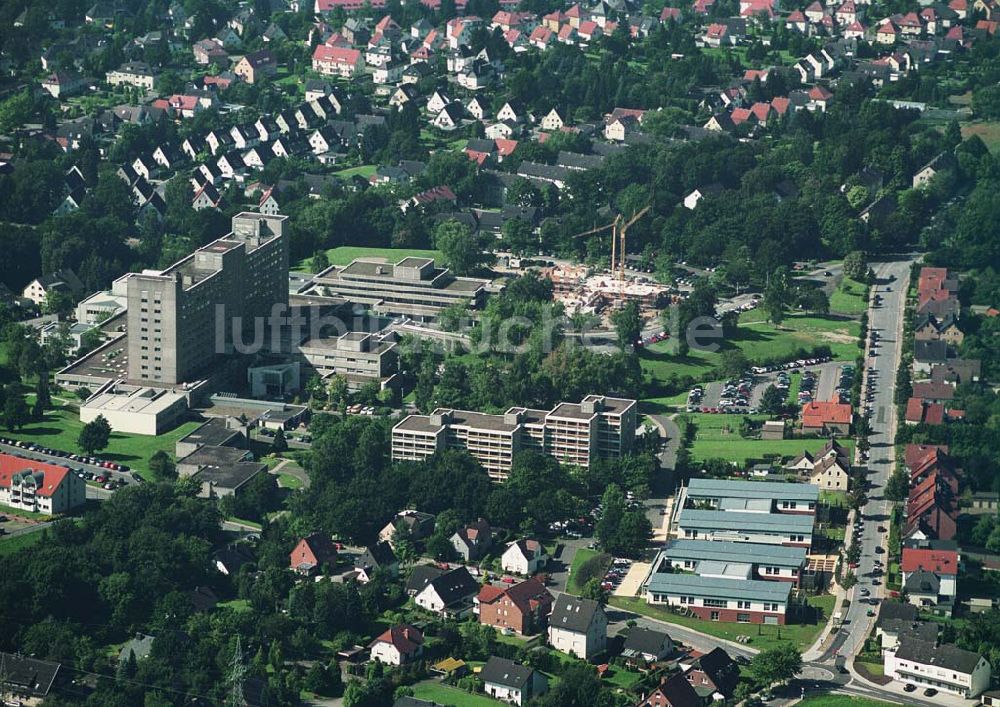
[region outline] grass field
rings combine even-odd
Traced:
[[[604,681],[609,685],[627,690],[631,689],[645,677],[640,673],[613,666],[610,670],[610,675],[605,676]]]
[[[828,694],[824,695],[809,696],[797,703],[800,707],[895,707],[896,703],[887,702],[868,698],[857,697],[853,695]]]
[[[502,703],[492,700],[484,695],[467,693],[463,690],[436,682],[424,681],[413,686],[414,697],[434,702],[447,707],[496,707]]]
[[[144,475],[148,475],[148,460],[156,452],[162,450],[173,456],[176,442],[199,426],[200,422],[187,422],[171,431],[158,436],[147,436],[112,433],[108,448],[97,454],[105,460],[123,463],[135,469]],[[16,432],[4,432],[4,436],[14,439],[32,441],[47,447],[75,453],[79,451],[77,440],[83,425],[79,418],[78,412],[67,407],[49,410],[41,421],[33,422]]]
[[[21,549],[31,547],[40,542],[45,534],[45,531],[37,531],[32,533],[24,534],[8,538],[0,538],[0,557],[14,553]]]
[[[375,257],[384,258],[389,262],[396,262],[406,257],[421,257],[439,260],[441,256],[440,251],[434,250],[411,249],[377,248],[350,246],[343,246],[327,250],[327,256],[331,265],[343,266],[348,264],[355,259],[365,257]],[[306,258],[295,265],[293,269],[304,271],[310,271],[311,258]]]
[[[334,173],[334,176],[343,179],[349,179],[355,175],[359,175],[368,178],[375,174],[377,167],[376,165],[360,165],[360,166],[348,168]]]
[[[830,298],[830,309],[834,312],[851,315],[859,315],[866,311],[868,302],[866,297],[867,285],[845,277],[841,284],[832,294]]]
[[[758,309],[742,316],[735,340],[722,342],[722,349],[738,347],[752,362],[788,360],[800,350],[810,350],[819,345],[828,345],[836,359],[853,360],[857,355],[857,341],[860,334],[860,324],[856,321],[837,318],[796,314],[788,316],[780,327],[766,322]],[[672,379],[687,377],[702,382],[712,379],[720,358],[719,353],[691,350],[685,358],[672,354],[672,342],[662,342],[645,348],[639,354],[640,364],[644,373],[652,379],[645,398],[653,407],[652,412],[660,412],[668,405],[676,405],[675,396],[663,397],[665,386]]]
[[[278,483],[279,487],[295,490],[302,488],[302,481],[297,477],[290,474],[280,473],[278,476]]]
[[[692,447],[692,456],[696,459],[703,460],[718,458],[741,463],[751,460],[761,460],[767,455],[778,455],[782,457],[795,457],[804,450],[816,452],[825,444],[824,440],[817,438],[807,438],[776,440],[747,439],[740,436],[739,429],[742,416],[734,415],[688,414],[687,417],[696,425],[697,431]],[[751,415],[750,419],[761,420],[769,419],[767,415]],[[847,447],[853,446],[852,440],[845,440],[843,444]]]
[[[963,139],[966,139],[974,135],[979,137],[984,143],[990,151],[996,153],[1000,148],[1000,121],[987,121],[985,122],[977,122],[964,124],[961,129]]]
[[[832,611],[836,598],[832,595],[823,595],[809,598],[810,605],[823,609],[823,617],[815,624],[791,624],[783,626],[771,626],[716,622],[675,614],[663,608],[650,606],[642,599],[615,597],[611,597],[609,604],[620,608],[667,622],[691,628],[706,634],[733,641],[740,635],[746,635],[751,637],[750,647],[762,650],[775,647],[783,643],[792,642],[800,651],[804,650],[814,642],[824,626]]]

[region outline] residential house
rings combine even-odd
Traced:
[[[623,645],[622,655],[631,666],[644,668],[661,661],[674,654],[676,647],[671,637],[665,632],[633,625],[629,630]]]
[[[525,576],[533,575],[546,565],[548,558],[545,549],[540,541],[533,539],[526,538],[511,543],[501,556],[501,566],[504,571]]]
[[[53,97],[57,99],[70,96],[75,94],[81,92],[85,84],[83,77],[77,74],[63,71],[56,71],[45,78],[41,83],[41,88]]]
[[[479,585],[465,567],[457,567],[429,581],[426,586],[415,595],[414,600],[416,604],[425,610],[445,616],[462,617],[471,611],[473,607],[473,599],[479,591]]]
[[[39,306],[43,305],[50,292],[63,292],[75,300],[84,294],[84,285],[70,268],[66,268],[48,275],[44,275],[34,279],[27,284],[23,290],[21,296]]]
[[[908,602],[923,609],[948,614],[952,612],[957,594],[957,580],[960,558],[957,551],[910,548],[902,549],[900,565],[904,594]]]
[[[354,77],[363,70],[363,59],[360,51],[355,49],[318,45],[313,52],[312,59],[313,70],[322,74],[340,76],[346,78]]]
[[[34,460],[12,454],[0,453],[0,504],[12,509],[49,516],[63,514],[83,505],[86,501],[86,486],[83,480],[64,466]]]
[[[399,574],[399,561],[388,542],[379,542],[366,548],[364,552],[356,557],[354,564],[355,570],[359,572],[359,579],[363,582],[370,581],[375,571],[382,571],[393,577]]]
[[[556,600],[549,620],[548,637],[550,645],[556,650],[588,661],[606,650],[607,635],[607,617],[602,606],[593,600],[579,598],[566,594],[561,594]]]
[[[388,665],[397,666],[405,665],[420,659],[423,654],[424,637],[420,630],[407,624],[401,624],[388,629],[373,640],[369,647],[371,659]]]
[[[914,371],[918,373],[925,373],[929,374],[932,367],[938,365],[948,364],[948,346],[947,342],[940,340],[915,340],[913,346],[913,361]]]
[[[562,129],[566,125],[557,108],[553,108],[542,118],[540,126],[542,130],[553,132]]]
[[[248,84],[254,84],[262,79],[275,75],[277,71],[277,60],[269,50],[265,49],[244,55],[233,69],[233,72]]]
[[[157,74],[144,62],[128,62],[123,64],[117,69],[107,72],[106,77],[107,83],[112,86],[128,85],[150,91],[154,90]]]
[[[532,634],[544,627],[552,609],[553,597],[538,578],[531,578],[517,584],[504,587],[488,584],[482,586],[475,600],[475,610],[479,615],[480,624],[493,626],[499,630],[510,629],[521,635]]]
[[[911,638],[903,638],[895,651],[886,651],[884,655],[884,675],[895,681],[914,685],[920,688],[931,688],[968,699],[975,698],[990,686],[991,668],[985,658],[977,653],[964,650],[950,644],[939,645],[935,643]]]
[[[803,433],[813,433],[825,435],[849,435],[853,417],[853,413],[850,404],[832,401],[811,401],[803,406],[801,413]]]
[[[432,123],[436,128],[447,131],[453,130],[459,127],[461,124],[463,113],[463,108],[460,102],[456,101],[447,105],[437,114]]]
[[[221,206],[222,196],[211,182],[205,182],[195,193],[192,202],[192,208],[197,211],[209,208],[218,208]]]
[[[483,681],[485,694],[494,699],[520,706],[525,705],[531,700],[545,693],[548,688],[547,679],[544,674],[528,666],[522,665],[506,658],[491,656],[479,672],[479,678]]]
[[[228,65],[228,54],[223,47],[222,43],[215,39],[208,38],[196,42],[192,47],[194,58],[197,64],[203,65],[216,64],[223,66]]]
[[[709,693],[715,701],[731,699],[741,678],[740,667],[722,648],[717,648],[697,658],[690,663],[690,667],[684,671],[684,675],[688,682],[701,694]]]
[[[912,187],[916,189],[924,187],[928,185],[938,173],[953,168],[955,163],[952,153],[948,152],[942,152],[937,155],[929,162],[918,170],[914,175],[912,179]]]
[[[17,654],[0,652],[0,675],[4,675],[3,686],[3,700],[12,704],[32,706],[41,704],[46,701],[55,686],[61,679],[59,674],[61,667],[60,663],[42,660]]]
[[[664,680],[647,696],[637,703],[636,707],[700,707],[704,702],[682,673],[677,673]]]
[[[416,540],[425,538],[433,534],[435,518],[433,514],[425,513],[415,510],[403,510],[396,514],[393,520],[383,527],[378,536],[380,541],[387,542],[392,545],[398,529],[402,530],[410,537]]]

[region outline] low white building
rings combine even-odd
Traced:
[[[485,694],[494,699],[520,706],[545,693],[548,688],[547,678],[540,672],[528,666],[521,665],[509,659],[491,656],[481,670],[479,677],[483,681]]]
[[[388,665],[399,666],[404,665],[419,659],[423,654],[424,636],[419,630],[412,626],[404,624],[392,627],[376,638],[369,646],[371,659]]]
[[[112,388],[107,391],[96,394],[82,404],[80,410],[80,418],[83,423],[88,423],[103,415],[115,432],[155,436],[175,427],[187,413],[188,401],[186,396],[166,390],[142,387],[132,388],[125,387],[120,389]]]
[[[503,553],[501,559],[502,569],[506,572],[527,576],[534,574],[547,564],[548,558],[543,545],[539,541],[532,539],[521,539],[510,544]]]
[[[127,310],[127,283],[130,273],[120,277],[113,282],[110,290],[95,293],[80,302],[76,309],[76,317],[77,321],[84,324],[97,325],[121,312]]]
[[[607,617],[602,607],[595,601],[562,594],[556,600],[549,620],[548,637],[550,645],[556,650],[588,661],[606,649],[607,639]]]
[[[976,697],[990,686],[991,668],[985,658],[977,653],[964,650],[950,644],[941,645],[913,638],[903,638],[895,651],[887,651],[884,655],[884,673],[893,680],[923,688],[933,688],[969,699]]]
[[[480,589],[480,585],[471,575],[465,567],[458,567],[439,576],[427,583],[415,596],[414,600],[417,605],[426,610],[437,614],[457,617],[461,617],[471,613],[473,606],[473,599]]]

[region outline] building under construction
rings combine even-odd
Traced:
[[[597,273],[584,266],[556,265],[542,270],[542,275],[553,282],[553,298],[564,305],[567,314],[581,313],[605,314],[615,310],[629,301],[638,302],[641,312],[649,312],[666,307],[673,299],[670,287],[653,282],[643,275]]]

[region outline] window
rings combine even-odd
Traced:
[[[707,598],[703,600],[703,605],[707,607],[727,608],[728,602],[725,600],[715,599],[711,599]]]
[[[742,600],[737,602],[737,608],[740,609],[750,609],[751,605],[750,601],[742,601]]]
[[[750,623],[750,615],[746,613],[739,613],[737,616],[737,623]]]
[[[720,617],[720,612],[716,611],[712,611],[710,615],[710,620],[715,621],[719,621]]]

